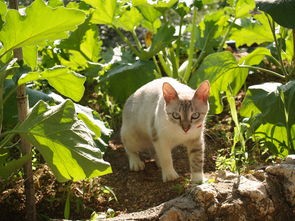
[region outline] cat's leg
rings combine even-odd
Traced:
[[[204,142],[200,139],[190,140],[186,145],[190,164],[191,176],[191,182],[196,183],[202,183],[204,179],[203,171],[204,157]]]
[[[127,154],[129,161],[129,167],[131,171],[137,171],[144,170],[145,166],[144,162],[140,159],[138,152],[135,152],[129,151],[126,147],[125,150]]]
[[[156,142],[155,141],[154,145],[156,153],[156,160],[157,164],[161,167],[162,174],[162,178],[163,182],[171,181],[177,179],[179,176],[175,170],[173,166],[172,154],[171,153],[171,148],[167,142],[158,142],[160,141]]]
[[[121,139],[128,157],[129,163],[129,167],[131,171],[137,171],[144,170],[145,166],[144,162],[140,159],[139,155],[139,151],[138,149],[140,144],[133,138],[121,133]]]

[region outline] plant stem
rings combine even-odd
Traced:
[[[181,34],[183,22],[184,19],[182,15],[180,19],[179,29],[177,43],[176,55],[178,59],[180,55],[181,38],[181,36],[182,32]]]
[[[285,76],[273,71],[263,68],[255,66],[247,65],[238,65],[238,67],[243,68],[247,68],[251,69],[258,70],[268,73],[281,78],[284,79],[285,79]]]
[[[282,59],[281,52],[281,47],[276,36],[275,29],[275,22],[271,19],[269,15],[266,14],[269,24],[271,29],[275,44],[277,52],[279,59],[280,65],[285,76],[289,75],[288,74],[288,73]]]
[[[293,42],[293,56],[291,64],[291,72],[293,76],[295,75],[294,70],[295,72],[295,29],[292,29],[292,34],[293,40],[292,38]]]
[[[132,32],[132,35],[138,49],[141,50],[142,48],[142,46],[139,39],[138,38],[136,33],[134,29]]]
[[[232,28],[236,21],[236,18],[234,18],[234,19],[230,24],[227,29],[226,32],[223,37],[221,43],[219,45],[218,52],[222,51],[223,49],[223,47],[230,32]]]
[[[162,74],[162,72],[158,64],[157,60],[155,56],[152,57],[152,58],[156,68],[158,75],[158,77],[164,76]]]
[[[140,58],[142,57],[140,53],[132,44],[126,36],[124,36],[124,35],[121,31],[121,30],[113,26],[114,29],[121,38],[130,48],[134,54]]]
[[[197,11],[197,7],[194,7],[193,10],[192,28],[191,33],[191,37],[188,54],[188,64],[186,69],[182,80],[186,83],[187,83],[191,75],[191,70],[193,63],[193,59],[195,46],[196,40],[196,31],[197,27],[196,25]]]
[[[26,198],[26,206],[25,213],[26,211],[25,219],[29,221],[36,221],[37,219],[36,215],[35,194],[34,182],[33,178],[32,165],[32,159],[30,158],[24,165],[24,186]],[[26,94],[26,85],[20,85],[17,90],[17,97],[18,117],[20,122],[22,122],[26,119],[28,112],[28,98]],[[31,152],[31,144],[21,135],[21,148],[23,155],[30,154]],[[23,54],[21,48],[16,48],[13,52],[14,56],[19,61],[23,61]],[[18,0],[9,0],[9,4],[10,8],[18,10]]]

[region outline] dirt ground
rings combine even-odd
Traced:
[[[120,142],[117,135],[111,141],[104,158],[111,164],[113,170],[112,174],[107,175],[87,181],[72,183],[58,183],[49,168],[45,165],[38,166],[34,173],[38,219],[43,220],[50,218],[64,218],[64,209],[68,190],[70,190],[70,205],[71,209],[69,218],[74,219],[89,219],[94,211],[96,214],[107,213],[110,217],[121,213],[127,213],[144,210],[151,207],[155,206],[181,195],[189,185],[189,166],[188,159],[185,148],[179,147],[173,150],[174,167],[181,177],[177,180],[172,182],[163,183],[161,177],[161,172],[153,160],[146,155],[142,155],[146,165],[145,170],[138,172],[130,172],[128,168],[128,160],[123,147]],[[24,212],[24,207],[23,180],[20,178],[12,178],[10,182],[0,182],[0,221],[6,221],[23,220]],[[219,134],[221,130],[217,128],[217,132],[210,130],[206,131],[206,142],[205,163],[204,168],[206,175],[215,170],[215,161],[217,154],[217,150],[227,145],[224,140],[225,134]]]

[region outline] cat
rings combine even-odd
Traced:
[[[144,169],[145,165],[139,156],[139,152],[152,148],[155,155],[156,163],[161,169],[163,182],[172,181],[179,177],[173,166],[173,162],[171,152],[174,147],[181,145],[186,146],[190,163],[191,179],[192,183],[203,183],[204,143],[203,134],[205,119],[209,109],[208,99],[209,95],[210,87],[209,81],[202,82],[196,91],[188,86],[183,84],[172,78],[164,77],[152,81],[144,85],[128,98],[124,106],[122,116],[121,138],[129,160],[129,166],[131,171],[139,171]]]

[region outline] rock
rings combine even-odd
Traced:
[[[283,164],[279,164],[272,166],[267,167],[266,170],[268,177],[267,179],[269,184],[269,191],[272,192],[273,197],[274,195],[274,200],[276,205],[279,205],[285,209],[281,210],[282,216],[286,216],[287,218],[294,217],[295,215],[295,164],[285,163],[281,163]]]
[[[283,163],[288,164],[295,164],[295,154],[291,154],[293,155],[288,155],[284,161],[283,162]]]
[[[207,183],[200,185],[194,185],[186,191],[184,195],[155,207],[142,212],[122,215],[108,220],[112,221],[125,220],[149,220],[172,221],[204,221],[211,220],[234,221],[290,221],[295,220],[295,156],[290,156],[283,163],[267,167],[266,171],[260,170],[253,173],[253,175],[242,176],[224,171],[219,171],[216,176],[217,183]]]

